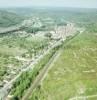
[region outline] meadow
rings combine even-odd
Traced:
[[[51,63],[51,68],[48,73],[46,77],[42,83],[40,84],[40,88],[37,87],[30,97],[29,100],[60,100],[61,97],[61,100],[76,100],[76,97],[80,98],[77,100],[82,100],[87,97],[87,100],[96,100],[97,98],[97,60],[97,33],[90,33],[85,31],[81,34],[78,35],[70,41],[65,44],[64,43],[64,47],[58,59],[52,64]]]

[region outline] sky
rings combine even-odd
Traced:
[[[88,8],[97,8],[97,0],[0,0],[0,7],[26,7],[41,6],[46,6],[49,7],[47,6],[54,7],[73,7]]]

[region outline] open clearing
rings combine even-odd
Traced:
[[[89,33],[85,32],[81,34],[80,34],[73,39],[68,43],[64,45],[64,49],[62,50],[61,54],[58,58],[56,62],[53,63],[55,64],[51,64],[51,68],[48,73],[48,74],[42,83],[42,84],[37,87],[28,100],[97,100],[97,62],[97,40],[96,33]],[[76,98],[77,96],[77,99]]]

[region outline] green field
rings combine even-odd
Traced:
[[[91,33],[85,32],[81,34],[80,34],[66,44],[64,44],[64,48],[61,53],[59,58],[50,66],[52,67],[49,71],[47,76],[42,83],[40,87],[37,87],[30,97],[29,100],[68,100],[72,98],[77,96],[80,98],[80,96],[92,96],[97,94],[97,34],[95,33]],[[89,97],[86,99],[85,100],[97,100],[97,95],[95,98],[95,96],[93,97]],[[85,99],[77,99],[78,100],[83,100]],[[77,100],[75,99],[73,99],[73,100]]]

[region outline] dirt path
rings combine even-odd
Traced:
[[[71,100],[85,100],[97,97],[97,94],[95,95],[83,96],[78,96],[68,99]]]
[[[23,100],[28,100],[28,96],[29,98],[35,88],[40,84],[47,74],[47,73],[50,68],[50,66],[52,66],[59,56],[61,52],[59,51],[61,50],[57,51],[46,65],[41,71],[39,75],[37,76],[35,80],[32,84],[31,86],[26,93],[22,99]]]

